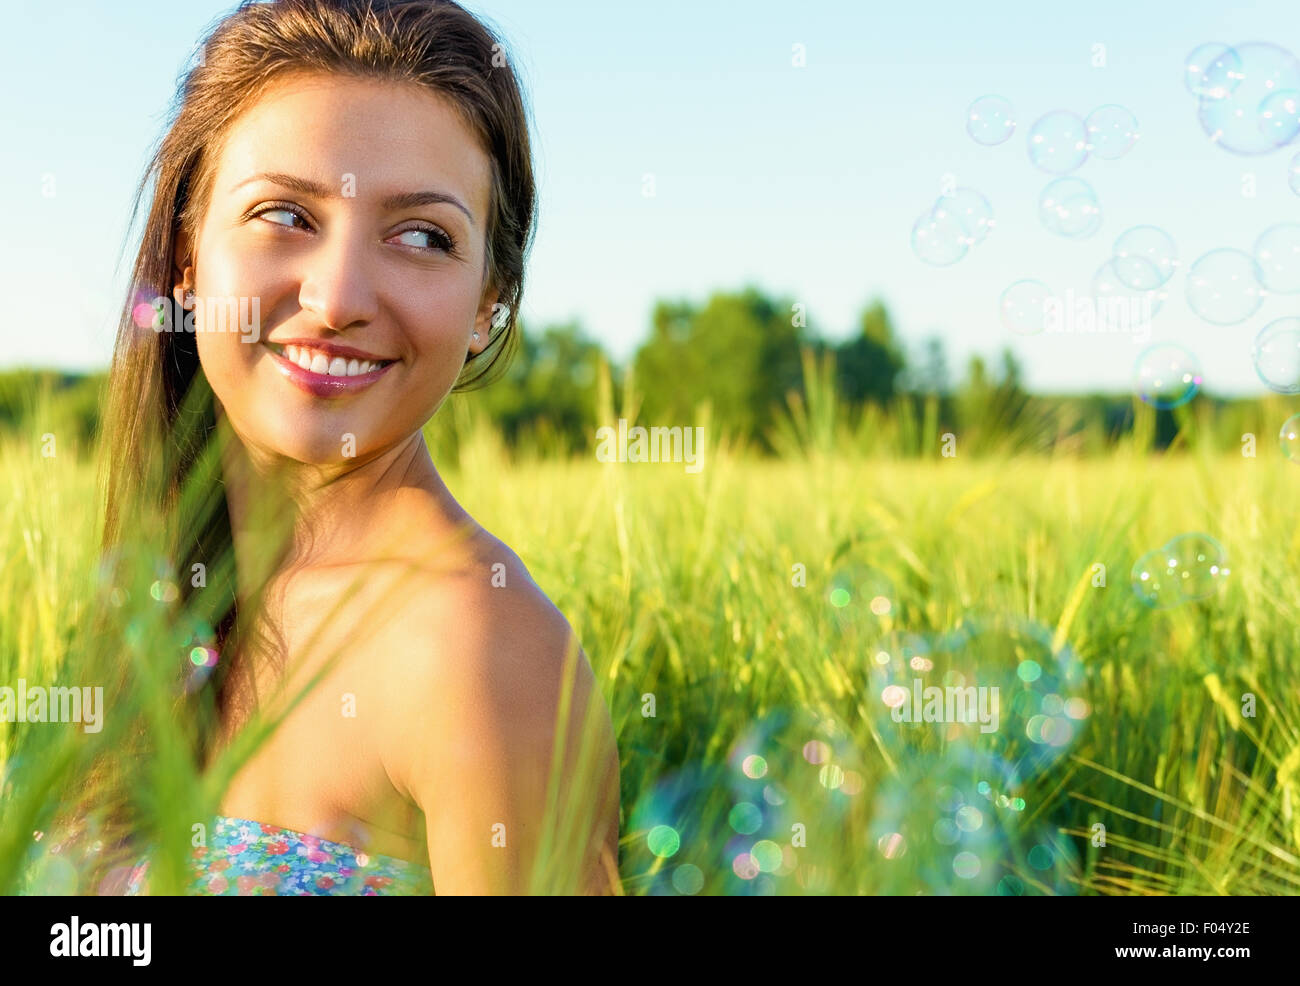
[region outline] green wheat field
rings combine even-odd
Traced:
[[[679,463],[609,463],[526,448],[512,452],[474,411],[473,394],[453,398],[426,429],[432,453],[454,494],[517,553],[578,633],[612,712],[621,755],[621,877],[625,894],[1281,895],[1300,891],[1300,537],[1294,489],[1300,472],[1263,436],[1257,458],[1200,442],[1194,414],[1170,449],[1154,452],[1142,404],[1137,427],[1104,455],[988,453],[941,456],[937,434],[930,454],[902,457],[891,446],[900,437],[878,422],[852,427],[816,403],[787,417],[776,457],[762,456],[709,427],[703,469],[691,474]],[[93,447],[71,437],[43,456],[41,433],[61,434],[57,405],[35,412],[49,424],[0,444],[0,683],[63,681],[78,660],[98,565]],[[78,739],[70,726],[1,724],[0,893],[91,893],[76,861],[44,850],[54,795],[75,776]],[[1212,534],[1228,551],[1231,574],[1212,597],[1166,609],[1147,608],[1129,585],[1137,558],[1186,531]],[[983,733],[977,723],[896,723],[882,694],[914,680],[1001,686],[999,729]],[[170,812],[183,843],[194,801],[213,796],[176,752],[152,760],[137,793],[165,827]],[[134,635],[145,655],[167,650],[143,623]],[[110,696],[99,742],[110,743],[120,715]],[[1059,723],[1044,743],[1043,715]]]

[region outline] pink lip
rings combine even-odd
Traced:
[[[277,369],[293,384],[306,392],[318,397],[327,398],[341,397],[353,394],[373,384],[396,363],[389,363],[367,373],[354,376],[333,376],[315,373],[302,368],[268,346],[268,350],[272,355]]]

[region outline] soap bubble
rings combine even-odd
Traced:
[[[1165,579],[1165,568],[1163,552],[1159,549],[1143,555],[1135,562],[1130,575],[1132,588],[1140,602],[1153,609],[1166,609],[1174,607],[1182,601],[1177,586],[1174,582]]]
[[[1001,297],[999,307],[1002,323],[1009,329],[1019,335],[1035,335],[1041,333],[1045,327],[1046,307],[1051,292],[1047,285],[1040,281],[1032,279],[1025,279],[1016,282],[1005,289]]]
[[[1201,96],[1199,118],[1203,129],[1213,142],[1236,154],[1253,155],[1267,153],[1289,142],[1297,133],[1286,122],[1285,101],[1269,99],[1279,93],[1300,91],[1300,63],[1291,52],[1277,45],[1256,42],[1235,46],[1234,51],[1241,61],[1240,79],[1232,91],[1221,98]]]
[[[1001,724],[997,732],[996,751],[1020,780],[1030,780],[1065,755],[1067,747],[1079,736],[1083,728],[1065,713],[1066,700],[1081,696],[1086,677],[1084,665],[1067,640],[1057,640],[1055,632],[1039,623],[1008,614],[999,613],[965,617],[947,638],[944,650],[951,655],[952,668],[960,674],[952,688],[969,692],[970,686],[986,688],[996,699]],[[1004,785],[997,793],[1015,795]]]
[[[972,102],[967,111],[966,131],[979,145],[994,146],[1003,143],[1011,137],[1016,127],[1014,108],[1008,99],[996,95],[985,95]]]
[[[1254,245],[1253,254],[1260,271],[1262,285],[1270,291],[1286,294],[1300,292],[1300,223],[1281,223],[1271,227],[1259,236]]]
[[[1291,142],[1300,132],[1300,92],[1293,90],[1282,90],[1269,95],[1260,103],[1260,126],[1264,133],[1278,146],[1283,146]]]
[[[1241,81],[1241,58],[1231,47],[1221,43],[1212,42],[1198,46],[1184,60],[1185,69],[1184,79],[1187,89],[1194,95],[1209,99],[1222,99],[1229,95]]]
[[[889,895],[910,894],[919,890],[938,895],[980,895],[992,893],[999,879],[1006,877],[1013,859],[1032,846],[1033,834],[1023,831],[1018,815],[1009,807],[998,807],[976,794],[981,782],[1001,793],[1018,794],[1021,782],[999,756],[963,746],[949,746],[939,755],[913,751],[878,785],[867,836],[883,858],[873,876],[880,881],[875,891]],[[903,845],[925,847],[923,852],[902,852]]]
[[[1258,376],[1272,390],[1286,394],[1300,393],[1300,317],[1284,317],[1267,324],[1257,336],[1253,348],[1253,358]]]
[[[1164,342],[1149,347],[1138,356],[1135,368],[1136,389],[1141,399],[1157,409],[1169,409],[1188,403],[1200,389],[1202,378],[1199,362],[1193,354],[1179,344]]]
[[[1254,259],[1243,251],[1221,247],[1204,254],[1189,268],[1186,292],[1188,304],[1199,317],[1213,324],[1226,326],[1239,323],[1253,315],[1263,302],[1265,292],[1261,283],[1263,275]]]
[[[1288,176],[1288,184],[1290,188],[1295,194],[1300,195],[1300,154],[1298,154],[1290,161]]]
[[[1221,588],[1230,574],[1226,551],[1216,539],[1204,533],[1194,532],[1176,536],[1161,548],[1143,555],[1132,567],[1131,580],[1135,593],[1144,604],[1156,609],[1166,609],[1184,603],[1209,598]]]
[[[1138,122],[1132,112],[1120,105],[1108,104],[1093,110],[1085,121],[1088,138],[1087,150],[1094,156],[1106,160],[1119,159],[1130,150],[1139,138]]]
[[[1144,225],[1131,228],[1120,235],[1114,243],[1115,271],[1120,281],[1129,287],[1141,290],[1150,290],[1167,282],[1178,269],[1177,248],[1171,236],[1161,228],[1151,225]]]
[[[975,189],[962,187],[955,189],[952,193],[941,196],[935,203],[935,210],[944,210],[956,216],[965,234],[967,246],[977,245],[985,239],[995,224],[992,206],[984,195]]]
[[[1289,460],[1300,463],[1300,414],[1296,414],[1287,420],[1280,429],[1279,440],[1283,453]]]
[[[1168,298],[1168,292],[1161,287],[1141,291],[1126,285],[1119,276],[1119,258],[1113,258],[1101,266],[1094,275],[1091,284],[1091,293],[1096,302],[1097,330],[1133,331],[1147,325]],[[1129,277],[1145,276],[1150,281],[1159,276],[1153,265],[1143,258],[1129,258]],[[1140,271],[1144,264],[1146,268],[1145,275]]]
[[[1165,546],[1166,577],[1176,578],[1184,599],[1190,601],[1208,598],[1220,588],[1230,573],[1227,567],[1227,555],[1220,542],[1202,532],[1178,535]]]
[[[1067,174],[1082,165],[1088,156],[1088,130],[1085,121],[1073,112],[1060,110],[1043,115],[1033,125],[1028,134],[1028,151],[1031,162],[1041,169],[1054,174]]]
[[[1043,190],[1039,198],[1040,218],[1044,226],[1054,234],[1073,239],[1081,239],[1093,235],[1101,225],[1101,210],[1095,192],[1090,184],[1082,179],[1070,177],[1053,180]]]
[[[936,207],[919,217],[912,228],[911,245],[916,256],[926,263],[935,266],[948,266],[961,260],[968,251],[970,237],[956,213],[946,209]]]

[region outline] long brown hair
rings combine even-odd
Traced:
[[[220,438],[211,390],[201,370],[193,333],[154,330],[139,312],[155,298],[170,298],[176,281],[175,248],[178,232],[197,244],[198,225],[206,210],[222,145],[236,120],[278,79],[291,73],[316,72],[421,85],[450,101],[491,162],[485,282],[500,298],[487,348],[467,360],[452,392],[480,387],[501,374],[515,350],[525,264],[536,227],[536,193],[524,94],[500,38],[453,0],[278,0],[244,3],[214,26],[200,44],[201,55],[180,81],[169,124],[154,153],[133,202],[132,229],[147,192],[151,198],[121,318],[109,377],[100,480],[104,505],[102,545],[108,559],[132,539],[161,544],[182,602],[199,603],[188,575],[196,563],[208,571],[200,607],[222,660],[200,690],[211,701],[218,697],[236,652],[241,621],[236,598],[230,518],[213,451]],[[193,753],[202,754],[203,737],[199,734]]]

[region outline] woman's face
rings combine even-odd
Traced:
[[[249,449],[314,465],[364,461],[406,440],[429,419],[450,391],[468,355],[486,347],[496,296],[485,291],[485,236],[491,177],[488,157],[448,103],[418,86],[315,74],[283,79],[235,122],[223,146],[194,252],[181,238],[174,258],[179,271],[191,255],[197,346],[202,367],[234,431]],[[222,332],[213,314],[232,299],[261,314],[257,332],[240,329],[232,319]]]

